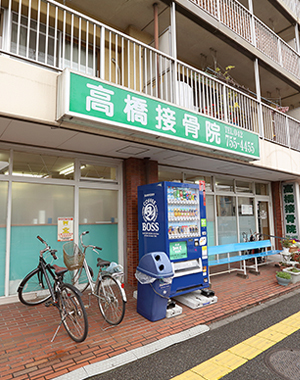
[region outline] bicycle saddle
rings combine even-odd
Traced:
[[[54,265],[52,266],[54,269],[56,274],[59,275],[66,273],[68,270],[68,269],[64,267],[59,267],[58,265]]]
[[[102,259],[101,258],[97,258],[97,266],[101,267],[100,268],[105,266],[109,266],[110,264],[110,262]]]

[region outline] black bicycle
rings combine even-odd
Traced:
[[[32,271],[23,279],[18,288],[18,296],[20,301],[27,306],[33,306],[45,303],[45,307],[54,306],[58,308],[61,317],[61,321],[52,339],[54,340],[62,323],[67,332],[72,339],[77,342],[81,342],[86,339],[88,331],[88,323],[87,314],[81,298],[81,293],[72,285],[63,282],[63,278],[68,269],[47,263],[44,257],[51,254],[54,260],[58,259],[56,255],[57,250],[52,249],[40,236],[36,236],[46,247],[40,251],[38,267]]]

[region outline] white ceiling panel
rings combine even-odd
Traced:
[[[1,136],[1,140],[19,143],[42,146],[47,147],[57,148],[61,143],[61,142],[69,140],[74,135],[78,134],[78,132],[70,131],[63,129],[53,128],[46,126],[27,122],[12,120]],[[0,122],[0,130],[2,123],[2,119]]]
[[[139,143],[132,142],[64,129],[56,128],[29,122],[25,122],[0,118],[0,131],[2,131],[2,135],[0,135],[0,141],[5,142],[25,144],[30,146],[39,147],[57,148],[63,150],[74,152],[92,154],[116,158],[125,159],[130,157],[147,158],[154,160],[163,165],[175,166],[183,170],[196,170],[203,173],[215,173],[233,176],[238,176],[271,181],[290,180],[297,177],[287,173],[271,171],[246,163],[238,163],[232,162],[222,159],[199,156]]]

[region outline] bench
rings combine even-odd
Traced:
[[[236,243],[229,244],[216,246],[208,246],[208,258],[214,257],[214,259],[208,261],[209,267],[214,266],[227,264],[228,268],[225,272],[238,271],[238,274],[246,278],[248,277],[247,273],[246,268],[250,268],[250,272],[258,275],[260,273],[258,269],[258,258],[262,258],[280,253],[280,250],[273,250],[270,240],[261,240],[257,241],[252,241],[248,242]],[[231,269],[229,264],[239,262],[240,262],[240,268]],[[254,259],[254,264],[250,265],[246,265],[246,261],[250,259]],[[222,254],[226,254],[226,257],[218,258]],[[258,249],[262,251],[258,253],[253,253]],[[211,275],[223,273],[224,272],[212,273]],[[233,252],[235,255],[230,256]]]

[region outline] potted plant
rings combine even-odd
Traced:
[[[283,248],[281,255],[282,255],[283,262],[289,262],[290,260],[291,254],[289,250],[292,245],[293,244],[291,239],[288,237],[285,238],[281,240],[281,244]]]
[[[290,246],[289,251],[293,253],[297,253],[299,254],[300,243],[298,239],[293,239],[292,241],[292,245]]]
[[[293,267],[289,267],[291,268],[287,268],[283,269],[283,272],[287,273],[291,275],[291,281],[293,284],[299,281],[300,281],[300,269]]]
[[[276,272],[276,277],[278,284],[285,286],[288,286],[290,283],[292,279],[292,278],[291,274],[284,271],[278,271],[280,272]]]
[[[285,248],[286,249],[290,250],[289,249],[293,244],[293,240],[292,240],[288,237],[285,238],[281,240],[281,244],[285,252]]]

